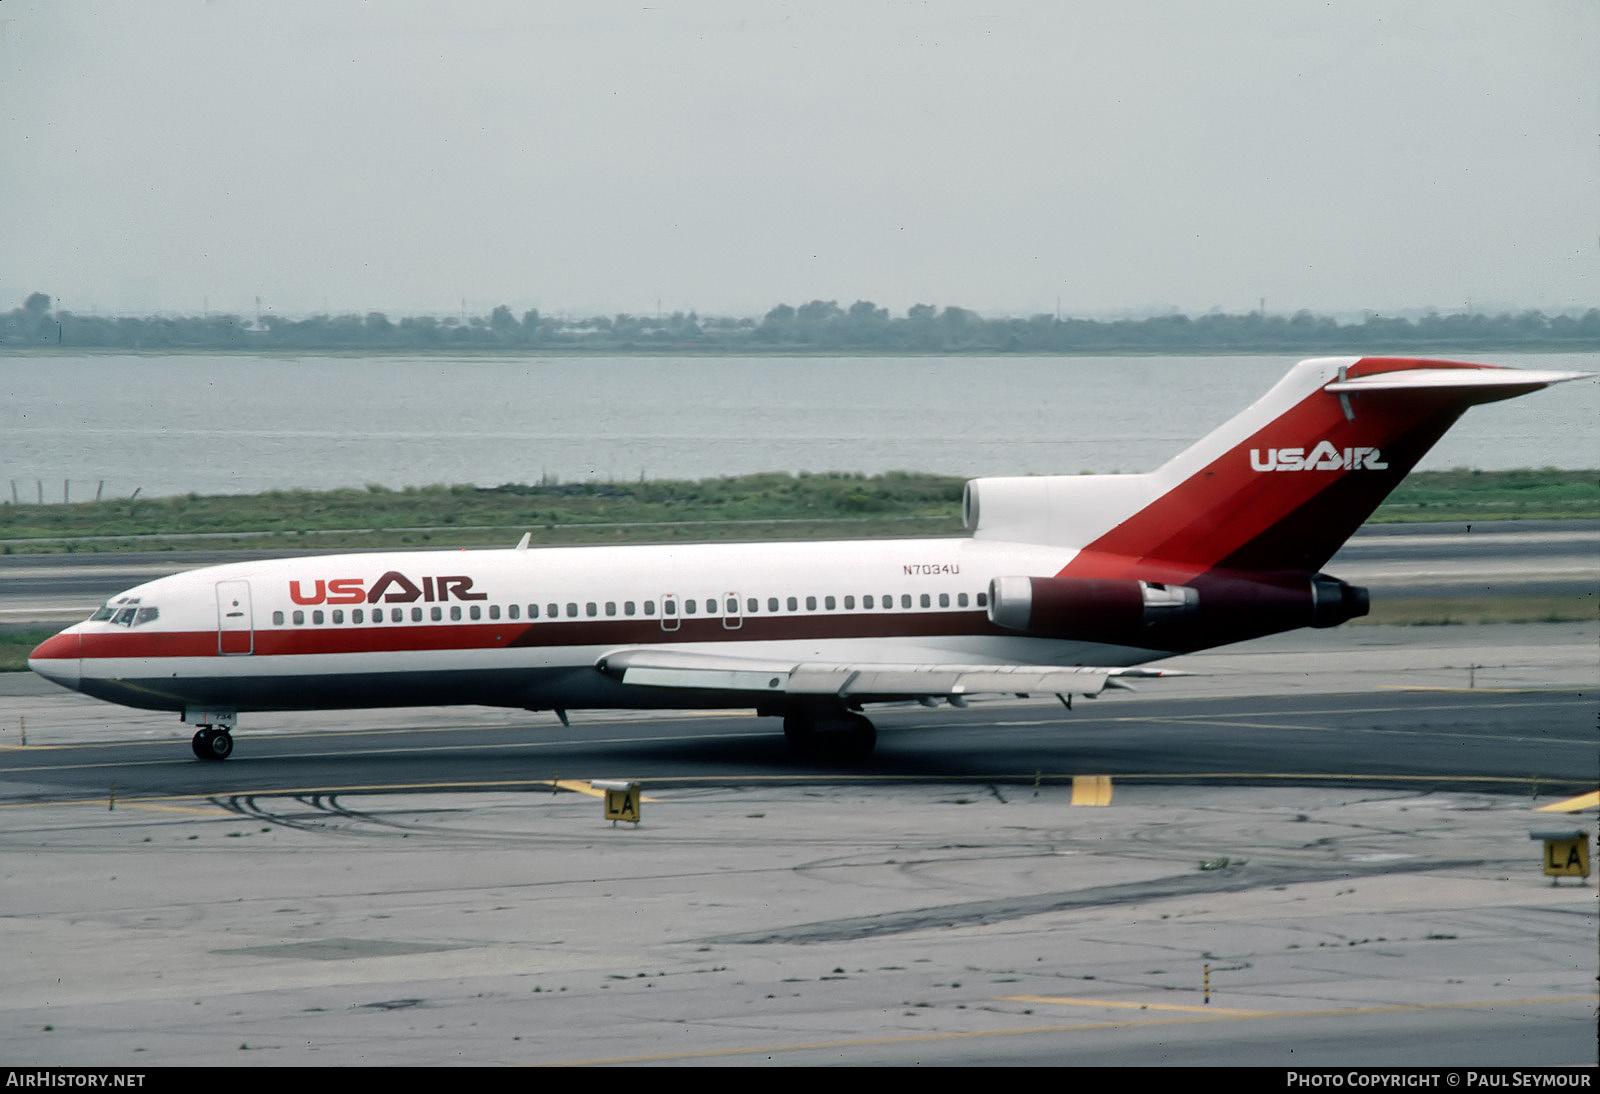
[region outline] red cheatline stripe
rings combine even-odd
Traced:
[[[254,655],[271,656],[587,646],[856,638],[906,638],[1006,634],[988,622],[985,611],[766,617],[745,617],[740,628],[725,627],[721,618],[683,619],[675,631],[662,630],[659,619],[417,626],[389,624],[260,629],[254,632]],[[219,657],[217,631],[157,632],[133,630],[127,633],[83,634],[83,658]]]

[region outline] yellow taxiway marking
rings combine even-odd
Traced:
[[[1084,775],[1072,777],[1072,795],[1070,805],[1075,806],[1109,806],[1112,795],[1112,778],[1106,775]]]
[[[124,801],[118,804],[117,808],[208,816],[225,817],[235,817],[237,814],[225,809],[175,805],[144,801]]]
[[[313,794],[324,795],[386,793],[410,791],[524,789],[544,787],[574,791],[592,796],[603,796],[603,792],[591,790],[587,781],[537,779],[488,781],[432,782],[286,788],[237,789],[154,796],[120,801],[119,807],[155,807],[162,803],[217,798],[287,797]],[[0,802],[0,810],[60,806],[100,806],[106,801],[105,794],[89,798],[26,802]],[[657,802],[655,798],[643,798],[644,801]]]
[[[1536,808],[1535,812],[1555,812],[1562,813],[1579,811],[1585,809],[1600,808],[1600,791],[1596,791]]]
[[[1566,996],[1428,1004],[1408,1004],[1279,1012],[1230,1012],[1207,1007],[1192,1008],[1207,1013],[1124,1021],[1105,1021],[1017,1028],[950,1032],[756,1046],[688,1052],[564,1061],[541,1066],[595,1066],[757,1055],[774,1055],[779,1053],[1018,1036],[1238,1020],[1351,1016],[1395,1012],[1488,1008],[1596,1002],[1600,997],[1587,994]]]
[[[1158,784],[1171,781],[1242,780],[1278,781],[1308,783],[1382,782],[1423,783],[1445,787],[1487,785],[1554,789],[1580,780],[1522,776],[1462,776],[1399,774],[1272,773],[1237,771],[1233,772],[1130,772],[1116,778]],[[824,774],[745,774],[704,776],[669,776],[674,786],[743,784],[844,785],[883,783],[910,785],[945,785],[963,783],[1000,783],[1010,785],[1033,785],[1037,780],[1054,786],[1076,776],[1058,773],[1041,776],[1037,773],[991,774],[960,776],[865,775],[836,772]],[[243,787],[126,799],[127,804],[217,798],[293,796],[307,794],[365,794],[414,791],[456,790],[462,792],[543,787],[571,789],[549,779],[475,780],[381,784],[354,784],[295,787]],[[21,802],[0,802],[0,810],[47,807],[104,804],[104,793],[91,797]],[[29,768],[17,770],[55,770],[51,768]]]
[[[606,791],[593,788],[588,780],[563,780],[552,780],[548,784],[557,788],[596,798],[605,798]],[[660,800],[641,795],[640,802],[656,802]]]
[[[1021,995],[999,997],[1000,1001],[1122,1009],[1135,1009],[1143,1011],[1166,1011],[1199,1014],[1214,1014],[1239,1017],[1272,1017],[1274,1012],[1215,1007],[1208,1005],[1149,1004],[1125,1001],[1050,996]]]
[[[1524,687],[1469,687],[1413,685],[1377,685],[1378,690],[1393,691],[1458,693],[1464,694],[1473,693],[1516,694],[1544,690]]]

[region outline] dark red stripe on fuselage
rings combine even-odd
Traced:
[[[606,646],[860,638],[908,638],[1010,634],[989,623],[985,611],[799,616],[744,616],[739,627],[727,627],[721,618],[686,619],[675,630],[662,629],[659,618],[421,625],[404,624],[280,627],[254,631],[255,656],[289,656],[584,646]],[[83,634],[83,658],[219,657],[217,631],[161,632],[132,630],[126,633]]]

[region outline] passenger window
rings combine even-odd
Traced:
[[[798,610],[798,599],[792,596],[787,598],[787,607],[788,611],[793,612]]]
[[[322,625],[324,622],[324,613],[321,609],[313,611],[312,616],[312,623],[315,625]]]
[[[931,599],[930,594],[926,593],[920,594],[920,606],[924,608],[931,607]]]
[[[285,619],[283,611],[274,611],[272,617],[273,625],[283,626]]]
[[[300,610],[295,610],[292,614],[292,620],[294,625],[303,625],[305,620],[304,612]]]
[[[912,598],[910,594],[902,594],[901,599],[901,607],[907,609],[912,608]]]
[[[941,593],[939,596],[939,606],[942,608],[948,608],[950,605],[950,598],[948,593]]]
[[[605,602],[605,615],[609,617],[613,617],[617,614],[615,602]]]
[[[475,621],[481,619],[481,607],[475,604],[470,606],[469,610],[470,618]]]
[[[433,621],[438,622],[443,620],[443,611],[442,607],[435,605],[430,610],[430,616]]]
[[[344,613],[342,609],[334,609],[331,614],[332,622],[337,625],[344,624]]]
[[[549,603],[547,606],[547,616],[553,619],[559,617],[559,606],[554,603]]]
[[[488,616],[490,620],[498,620],[501,614],[500,605],[490,605],[488,611]]]
[[[411,608],[411,618],[413,622],[422,622],[424,617],[422,608],[420,606]]]
[[[508,606],[508,617],[512,620],[518,620],[520,613],[520,606],[514,604]]]
[[[585,609],[586,615],[590,617],[594,617],[598,615],[598,608],[596,602],[586,602]]]
[[[635,601],[624,601],[623,609],[625,615],[631,617],[637,615],[637,606]]]
[[[968,593],[963,592],[958,594],[957,602],[959,607],[967,607],[969,603]]]
[[[697,609],[697,601],[691,598],[684,601],[684,614],[695,614]]]
[[[772,597],[768,599],[768,611],[776,613],[775,612],[779,611],[779,601],[777,597]]]
[[[807,611],[815,611],[817,606],[817,601],[815,596],[808,596],[805,601]]]
[[[885,610],[890,610],[894,606],[892,594],[882,596],[882,608]]]
[[[871,609],[875,607],[874,597],[871,595],[864,595],[862,601],[862,605],[864,609]]]
[[[397,607],[390,610],[390,621],[398,623],[404,621],[403,610]]]
[[[578,606],[576,602],[568,602],[566,613],[568,618],[576,618],[578,615]]]
[[[836,601],[834,596],[826,596],[824,602],[825,609],[831,611],[836,608]]]
[[[453,621],[459,621],[462,617],[461,609],[459,605],[452,605],[450,609],[450,619]]]
[[[654,616],[655,612],[655,602],[652,600],[648,600],[644,602],[644,615],[649,616]]]
[[[855,607],[855,599],[853,595],[848,595],[844,597],[844,608],[847,610],[853,610]]]
[[[976,594],[976,605],[979,607],[985,607],[987,603],[987,596],[986,592],[980,592]]]

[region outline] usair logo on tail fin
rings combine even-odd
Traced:
[[[1255,471],[1339,471],[1384,470],[1389,466],[1383,461],[1380,450],[1374,447],[1359,446],[1340,449],[1325,440],[1320,442],[1307,454],[1303,448],[1269,448],[1264,451],[1257,449],[1250,449],[1251,468]]]

